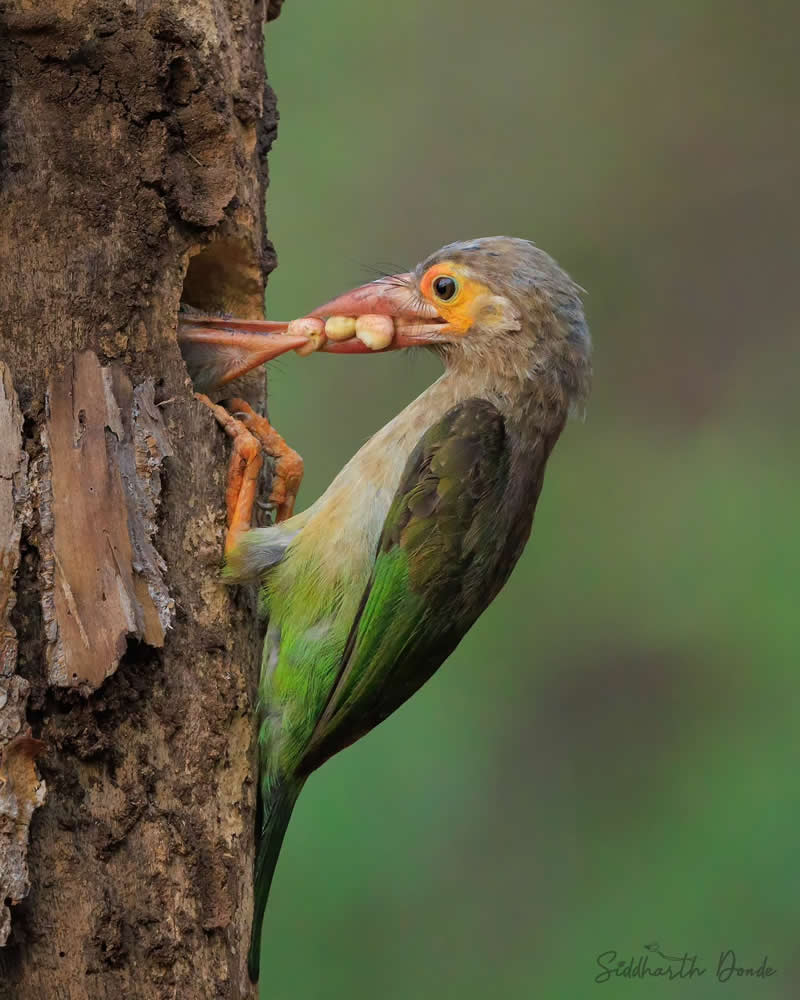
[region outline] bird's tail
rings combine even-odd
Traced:
[[[264,802],[263,812],[259,808],[257,821],[259,832],[257,838],[254,886],[254,908],[248,960],[248,972],[252,982],[257,983],[259,975],[262,925],[271,885],[286,830],[295,804],[303,784],[292,779],[285,779],[271,788],[268,800]]]

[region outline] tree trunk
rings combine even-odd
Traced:
[[[263,24],[280,4],[258,0],[0,0],[0,946],[0,996],[23,1000],[252,998],[245,962],[251,912],[254,802],[252,705],[260,643],[252,593],[226,590],[220,583],[226,443],[207,410],[195,403],[175,335],[180,299],[196,308],[262,316],[264,279],[276,262],[264,228],[265,155],[275,134],[276,109],[263,69]],[[263,379],[237,391],[263,407]]]

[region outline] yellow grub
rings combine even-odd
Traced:
[[[367,314],[357,318],[355,322],[355,330],[357,338],[371,350],[376,351],[386,349],[391,343],[394,336],[394,322],[391,316],[383,315],[373,315]]]
[[[335,342],[347,340],[353,337],[356,332],[356,321],[353,317],[345,316],[330,316],[325,323],[325,333],[328,339]]]
[[[327,338],[324,331],[316,333],[311,333],[307,344],[295,349],[295,353],[301,356],[307,356],[323,348],[327,342]]]
[[[296,349],[296,353],[302,356],[308,355],[322,348],[326,341],[323,321],[313,317],[303,317],[290,322],[287,329],[287,334],[305,336],[309,338],[307,343]]]

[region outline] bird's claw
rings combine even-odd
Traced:
[[[285,443],[266,418],[256,413],[246,401],[237,398],[230,400],[227,407],[213,402],[202,393],[195,393],[195,398],[209,408],[217,421],[232,439],[234,445],[229,466],[226,499],[228,518],[228,534],[226,540],[226,553],[235,547],[238,536],[250,529],[254,504],[272,513],[272,522],[277,523],[291,516],[303,473],[303,463],[301,457]],[[257,486],[265,452],[274,462],[272,489],[267,501],[257,499]]]

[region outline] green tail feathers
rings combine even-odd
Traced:
[[[273,877],[288,824],[303,783],[296,783],[290,779],[277,784],[271,791],[269,800],[264,803],[263,815],[258,818],[260,833],[257,840],[254,887],[254,901],[253,918],[248,959],[248,971],[251,981],[257,983],[259,976],[262,926],[267,902]]]

